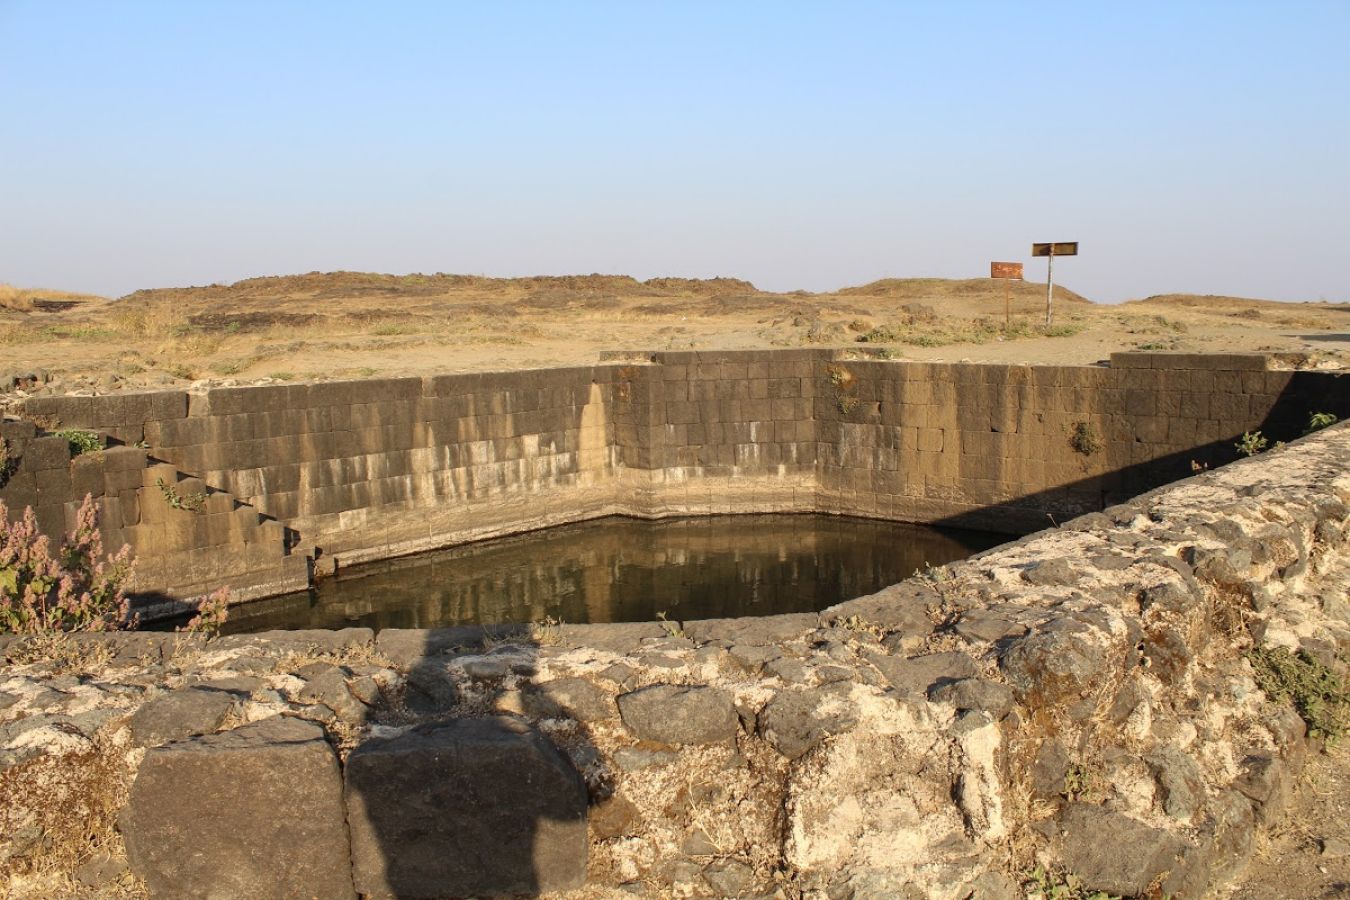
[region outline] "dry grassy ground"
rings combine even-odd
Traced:
[[[1350,304],[1290,303],[1174,294],[1110,307],[1093,303],[1067,289],[1057,288],[1055,327],[1044,328],[1044,285],[975,280],[891,279],[831,293],[768,293],[740,280],[634,279],[614,275],[493,279],[465,276],[334,273],[252,279],[229,285],[139,291],[117,300],[0,287],[0,373],[41,368],[59,376],[53,390],[116,390],[208,380],[313,379],[486,370],[594,362],[600,349],[713,349],[851,345],[861,340],[903,359],[1091,363],[1121,349],[1282,351],[1298,365],[1341,366],[1350,358]],[[1005,294],[1011,287],[1011,318],[1005,317]]]

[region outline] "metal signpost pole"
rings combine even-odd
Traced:
[[[1054,245],[1051,243],[1048,255],[1046,315],[1045,323],[1048,328],[1052,323],[1053,278]]]
[[[1053,261],[1056,256],[1078,256],[1078,242],[1036,243],[1032,244],[1032,257],[1046,257],[1048,262],[1047,275],[1046,316],[1045,323],[1048,328],[1052,323],[1053,305]]]

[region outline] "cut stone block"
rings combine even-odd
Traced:
[[[702,744],[717,743],[734,739],[739,728],[739,720],[730,694],[720,689],[705,686],[653,685],[619,696],[618,706],[625,725],[640,739],[665,744]]]
[[[170,693],[152,700],[141,706],[131,718],[129,723],[133,742],[136,746],[153,746],[215,731],[234,707],[234,699],[227,694],[213,691],[189,689]]]
[[[319,726],[295,719],[275,717],[223,733],[165,745],[147,752],[132,787],[122,826],[132,870],[145,881],[152,898],[310,898],[354,898],[338,763]]]
[[[425,898],[535,894],[581,887],[585,880],[587,859],[586,788],[572,764],[541,734],[513,718],[491,718],[429,723],[394,738],[372,740],[353,751],[346,766],[346,801],[357,890],[370,897]]]

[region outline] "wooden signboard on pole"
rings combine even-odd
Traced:
[[[1010,325],[1011,318],[1010,313],[1010,306],[1011,280],[1021,280],[1023,276],[1023,264],[1019,262],[1003,262],[993,261],[991,265],[991,279],[1007,279],[1005,286],[1005,324]]]
[[[1057,256],[1078,256],[1078,242],[1069,242],[1032,243],[1032,257],[1046,257],[1048,261],[1047,280],[1046,326],[1052,325],[1053,271],[1053,259]]]

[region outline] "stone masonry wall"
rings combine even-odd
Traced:
[[[1235,459],[1234,443],[1244,432],[1262,430],[1272,443],[1301,435],[1314,411],[1350,417],[1350,381],[1336,374],[1267,370],[1266,358],[1258,355],[1117,353],[1108,367],[900,363],[836,360],[818,366],[815,413],[820,448],[817,507],[824,510],[1019,532],[1039,529],[1189,475],[1195,466],[1216,466]]]
[[[1326,373],[1268,371],[1264,356],[1117,353],[1110,367],[1046,367],[914,363],[850,358],[852,351],[785,350],[622,354],[598,366],[538,371],[217,389],[189,397],[181,393],[33,399],[24,406],[29,418],[100,431],[128,443],[145,441],[155,457],[289,529],[285,553],[327,565],[389,557],[469,540],[617,513],[641,516],[778,511],[827,511],[1024,533],[1093,509],[1234,457],[1233,442],[1245,431],[1262,429],[1273,439],[1297,436],[1313,411],[1350,416],[1350,383]],[[209,571],[206,551],[221,544],[191,542],[162,547],[144,538],[135,546],[142,559],[177,552],[173,559],[146,563],[166,573],[157,583],[180,595]],[[292,584],[294,572],[277,570],[257,583]],[[175,575],[175,568],[195,553],[194,569]],[[56,507],[49,494],[36,497],[40,509]]]
[[[126,444],[74,455],[67,437],[39,432],[31,422],[1,422],[0,431],[10,461],[0,475],[0,501],[7,507],[9,519],[18,520],[30,507],[42,532],[56,539],[74,528],[76,514],[86,495],[96,503],[104,548],[111,552],[129,544],[136,556],[132,587],[146,611],[173,612],[181,607],[174,601],[202,596],[224,586],[235,601],[304,589],[311,580],[306,556],[292,553],[286,528],[251,506],[151,456],[145,448]]]
[[[55,660],[19,638],[0,640],[0,889],[77,881],[92,889],[143,887],[153,896],[286,897],[544,895],[579,900],[605,896],[1011,899],[1036,867],[1109,896],[1199,898],[1233,878],[1251,859],[1256,833],[1277,821],[1307,755],[1320,742],[1291,700],[1261,690],[1259,655],[1295,652],[1343,679],[1350,631],[1350,422],[814,614],[688,622],[254,634],[213,639],[140,633],[72,638]]]

